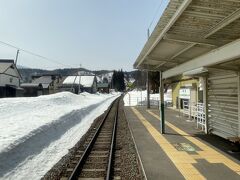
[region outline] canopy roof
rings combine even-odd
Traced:
[[[240,2],[235,0],[170,0],[168,5],[154,30],[134,64],[134,68],[145,70],[160,71],[166,72],[165,78],[175,75],[178,73],[190,70],[193,68],[197,68],[208,65],[208,63],[200,63],[197,67],[196,62],[205,61],[199,57],[205,56],[204,59],[208,59],[210,54],[212,58],[216,58],[215,55],[220,56],[220,51],[224,54],[226,48],[230,49],[227,53],[233,54],[234,52],[229,47],[235,47],[235,51],[239,53],[234,56],[219,60],[221,63],[231,59],[240,57],[240,47],[239,43],[240,33]],[[181,71],[175,68],[180,66],[185,67],[185,64],[187,65],[185,69]],[[195,64],[186,64],[195,59]],[[212,63],[208,61],[212,65],[217,62]],[[172,73],[168,73],[170,69]]]

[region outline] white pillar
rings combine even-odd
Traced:
[[[206,76],[204,77],[203,78],[203,100],[204,106],[205,110],[204,108],[205,114],[205,133],[208,134],[208,96],[207,98],[208,94],[208,80]]]

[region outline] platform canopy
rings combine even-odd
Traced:
[[[158,71],[163,71],[163,78],[167,78],[185,73],[185,72],[204,67],[213,66],[226,63],[226,62],[240,58],[240,0],[235,0],[170,0],[168,5],[159,21],[134,64],[134,68],[143,70]]]

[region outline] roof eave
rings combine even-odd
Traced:
[[[188,6],[192,1],[193,0],[184,0],[168,22],[166,26],[164,26],[163,31],[162,29],[159,33],[159,28],[162,24],[164,22],[162,22],[163,20],[170,10],[171,0],[164,12],[162,16],[158,22],[152,33],[142,50],[140,54],[136,60],[133,66],[134,68],[139,69],[139,67],[141,64],[155,47],[160,42],[163,37],[176,21]]]

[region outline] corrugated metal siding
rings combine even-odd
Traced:
[[[214,70],[210,71],[208,81],[208,104],[209,128],[212,133],[220,136],[227,139],[231,137],[238,137],[238,73],[231,71],[225,71],[221,70],[221,71]]]

